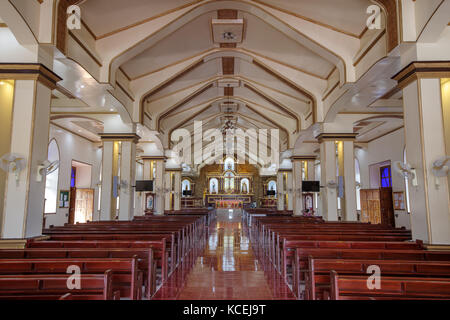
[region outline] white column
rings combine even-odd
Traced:
[[[181,197],[182,193],[181,178],[181,170],[175,172],[175,183],[174,188],[175,192],[174,197],[175,197],[174,204],[174,210],[177,211],[181,210]]]
[[[136,156],[136,144],[137,140],[127,140],[121,142],[121,150],[120,173],[121,186],[119,195],[120,199],[119,208],[119,220],[126,221],[132,220],[134,215],[134,194],[135,190],[132,186],[135,184]]]
[[[301,159],[297,159],[293,158],[292,160],[293,166],[293,186],[295,198],[293,202],[293,205],[294,215],[298,215],[296,216],[302,215],[303,208],[302,189],[302,168],[303,162]]]
[[[448,177],[436,178],[432,172],[433,162],[446,155],[445,136],[444,131],[443,106],[441,92],[441,82],[438,76],[450,78],[450,62],[445,62],[428,63],[413,63],[397,75],[395,79],[400,80],[399,85],[403,90],[405,132],[406,144],[407,162],[415,169],[417,178],[417,186],[413,186],[409,180],[412,234],[414,239],[420,239],[431,244],[450,244],[450,208],[448,184]]]
[[[316,180],[315,173],[315,159],[311,160],[307,160],[307,175],[306,179],[309,181],[314,181]]]
[[[100,221],[107,221],[112,219],[112,213],[114,209],[112,204],[113,192],[113,167],[114,141],[103,141],[102,166],[101,196],[100,215]]]
[[[337,200],[337,189],[335,189],[328,187],[328,183],[333,181],[337,184],[336,167],[336,148],[334,140],[319,140],[320,144],[321,170],[321,186],[325,186],[321,190],[321,195],[322,205],[321,209],[323,218],[328,221],[338,221]]]
[[[344,182],[345,192],[344,199],[345,203],[344,220],[347,221],[357,221],[356,191],[355,168],[354,145],[354,140],[344,140],[343,142],[344,146],[343,150],[344,164]]]
[[[0,195],[3,199],[3,221],[1,237],[6,239],[17,238],[31,238],[42,234],[44,208],[45,180],[37,181],[37,168],[47,157],[48,152],[49,122],[51,95],[51,91],[61,79],[49,70],[38,64],[8,65],[4,64],[1,69],[8,69],[7,75],[0,74],[0,79],[13,79],[17,73],[19,79],[4,85],[12,86],[13,94],[11,120],[11,135],[7,137],[9,141],[9,153],[16,154],[24,159],[25,168],[20,172],[17,179],[15,173],[4,174],[5,179],[4,184],[5,188],[4,194]],[[1,108],[7,108],[3,104]]]
[[[287,206],[287,210],[293,210],[294,202],[294,195],[293,176],[292,171],[286,171],[287,177],[287,188],[288,190],[286,191],[288,195],[288,200],[286,206]]]
[[[172,180],[171,178],[172,172],[168,171],[166,171],[164,175],[165,179],[164,183],[164,187],[166,190],[170,190],[166,193],[165,194],[165,206],[164,206],[166,211],[172,210],[171,205],[171,197],[173,196],[172,191]]]
[[[156,177],[155,175],[154,180],[155,200],[155,209],[154,214],[157,215],[163,215],[164,213],[164,208],[165,204],[164,201],[165,197],[164,190],[164,180],[165,168],[164,159],[156,159],[155,163],[156,169]]]
[[[278,171],[277,174],[277,209],[281,211],[284,210],[284,195],[285,189],[284,191],[283,175],[283,171]]]

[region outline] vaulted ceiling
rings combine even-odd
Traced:
[[[301,135],[311,137],[312,125],[330,118],[330,114],[348,115],[354,122],[354,131],[360,133],[360,141],[367,141],[398,127],[402,122],[397,117],[402,111],[401,92],[391,92],[382,96],[382,91],[390,91],[392,84],[389,77],[373,86],[369,80],[381,75],[385,70],[366,72],[378,60],[357,65],[378,42],[385,33],[366,29],[367,8],[375,2],[368,0],[225,0],[221,1],[203,0],[169,0],[159,1],[137,0],[83,0],[81,4],[83,25],[95,43],[91,48],[100,56],[105,75],[104,80],[129,97],[128,113],[135,119],[138,108],[139,120],[148,132],[157,135],[165,149],[171,149],[171,134],[177,129],[184,128],[192,133],[195,121],[203,121],[203,129],[221,129],[227,126],[244,130],[253,129],[280,129],[280,151],[294,148]],[[378,115],[385,113],[396,116],[359,123],[360,119],[371,118],[371,113]],[[54,111],[63,111],[55,98]],[[386,54],[382,45],[376,54]],[[335,112],[329,112],[334,105],[338,105]],[[348,90],[355,83],[355,90]],[[361,86],[356,82],[364,79]],[[85,111],[87,106],[79,105]]]

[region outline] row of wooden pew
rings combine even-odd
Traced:
[[[320,217],[286,216],[268,216],[254,217],[250,233],[257,255],[269,262],[277,270],[299,299],[317,300],[326,299],[342,300],[347,299],[450,299],[450,251],[439,251],[427,250],[421,241],[411,241],[411,231],[401,228],[393,228],[388,226],[367,224],[352,222],[326,222]],[[379,270],[380,278],[376,277]]]
[[[30,239],[24,249],[0,249],[0,299],[20,299],[107,300],[128,299],[132,300],[151,299],[158,287],[163,284],[188,253],[199,248],[207,231],[211,213],[205,209],[204,211],[172,213],[162,216],[151,216],[137,217],[132,221],[103,221],[49,228],[44,230],[45,239]]]

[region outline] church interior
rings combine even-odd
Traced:
[[[450,0],[97,0],[0,0],[0,300],[450,300]]]

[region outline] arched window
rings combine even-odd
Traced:
[[[46,176],[45,193],[45,206],[44,213],[56,213],[57,207],[57,195],[58,189],[59,171],[59,167],[58,169]],[[59,153],[59,149],[56,140],[52,139],[49,144],[48,149],[48,154],[47,159],[51,162],[58,161],[60,160]]]
[[[227,157],[224,163],[224,167],[223,170],[226,171],[230,170],[234,171],[235,169],[235,163],[233,158],[228,157],[228,159]]]
[[[275,197],[277,193],[276,190],[277,192],[277,185],[275,180],[271,180],[270,182],[269,180],[268,187],[268,191],[272,191],[276,192],[274,194]]]
[[[405,185],[405,192],[406,204],[406,208],[408,213],[411,213],[410,206],[410,202],[409,185],[409,180],[407,176],[406,175],[404,179]],[[406,163],[407,163],[407,157],[406,150],[406,146],[405,146],[403,154],[403,162]]]
[[[250,184],[249,179],[245,178],[241,180],[241,185],[240,189],[241,193],[249,193],[250,189],[249,188]]]
[[[361,210],[360,191],[361,187],[361,183],[360,166],[358,159],[355,158],[355,172],[356,190],[356,200],[357,210]]]
[[[188,179],[184,179],[182,182],[182,191],[183,197],[187,195],[183,194],[184,191],[190,191],[191,189],[191,183]]]

